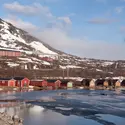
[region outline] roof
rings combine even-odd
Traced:
[[[12,80],[14,78],[0,78],[0,81],[3,81],[1,80],[5,81]]]
[[[104,83],[105,81],[105,79],[98,79],[94,82],[99,83]]]
[[[18,50],[10,48],[2,48],[4,47],[0,48],[0,50],[8,51],[19,52],[21,51],[19,50]]]
[[[26,77],[15,77],[12,79],[17,80],[22,80]]]
[[[71,80],[60,79],[61,83],[66,84]]]
[[[57,81],[59,79],[47,79],[46,81],[49,83],[53,83]]]
[[[80,82],[82,83],[86,82],[84,83],[89,82],[92,80],[92,79],[84,79]]]

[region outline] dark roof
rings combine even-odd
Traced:
[[[60,79],[61,83],[63,84],[67,84],[70,80]]]
[[[123,79],[121,83],[125,83],[125,79]]]
[[[105,81],[105,79],[98,79],[94,82],[99,83],[104,83]]]
[[[49,83],[53,83],[57,81],[59,79],[47,79],[46,81]]]
[[[113,83],[115,83],[119,80],[117,79],[112,79],[111,82]]]
[[[0,51],[9,51],[16,52],[20,52],[20,50],[18,50],[10,48],[0,48]]]
[[[26,77],[15,77],[12,79],[17,80],[22,80]]]
[[[0,80],[6,80],[4,81],[9,80],[14,79],[12,78],[0,78]]]
[[[91,81],[93,79],[84,79],[80,82],[83,83],[85,82],[86,83]]]

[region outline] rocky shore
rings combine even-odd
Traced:
[[[7,114],[3,112],[4,113],[0,113],[0,125],[23,125],[23,120],[16,115],[12,116],[8,116]]]

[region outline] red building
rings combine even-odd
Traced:
[[[49,62],[53,62],[54,61],[53,58],[47,57],[41,57],[42,60]]]
[[[30,81],[28,78],[22,77],[15,77],[13,78],[16,82],[15,86],[20,87],[29,87]]]
[[[21,56],[21,52],[17,50],[13,49],[4,48],[0,48],[0,56],[4,56],[13,57],[17,57]]]
[[[0,78],[0,86],[8,86],[15,87],[15,83],[16,81],[14,79],[10,78]]]
[[[46,80],[47,82],[47,86],[50,87],[50,86],[55,88],[56,87],[61,87],[61,81],[60,80],[52,79],[48,79]]]
[[[45,80],[31,80],[29,85],[33,86],[42,87],[46,87],[47,85],[47,81]]]
[[[67,85],[69,81],[69,80],[62,79],[61,81],[60,79],[61,83],[61,87],[67,87]]]

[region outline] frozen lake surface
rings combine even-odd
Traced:
[[[31,101],[30,103],[34,105],[33,107],[26,107],[20,108],[22,107],[8,108],[1,108],[1,110],[6,110],[7,113],[11,115],[13,114],[17,114],[23,118],[24,120],[24,125],[125,125],[125,91],[121,91],[95,90],[49,90],[47,91],[36,91],[20,93],[16,93],[0,94],[0,99],[15,99],[26,100]],[[32,102],[32,100],[37,100],[33,102]],[[41,101],[38,100],[43,100]]]

